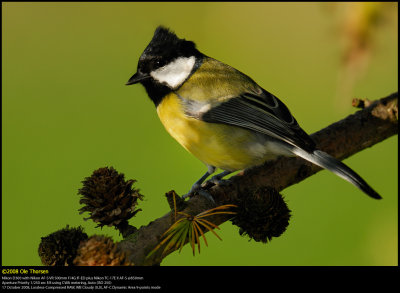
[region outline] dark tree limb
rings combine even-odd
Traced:
[[[373,102],[366,100],[354,100],[352,105],[363,109],[311,135],[312,139],[316,142],[318,148],[341,160],[346,158],[364,149],[372,146],[398,133],[398,93],[389,96]],[[194,215],[218,205],[233,203],[241,195],[246,194],[249,187],[255,188],[260,187],[272,187],[278,191],[299,182],[321,170],[321,168],[300,158],[279,157],[278,159],[265,163],[264,165],[245,170],[227,180],[225,184],[217,186],[210,184],[204,187],[215,199],[215,203],[211,202],[204,197],[196,195],[186,202],[182,211],[189,214]],[[130,260],[136,265],[158,265],[166,255],[161,255],[161,251],[153,254],[147,258],[146,257],[160,241],[164,232],[173,224],[173,216],[171,212],[151,222],[147,226],[143,226],[120,243],[121,248],[130,254]],[[216,216],[211,220],[218,225],[229,219],[225,216]]]

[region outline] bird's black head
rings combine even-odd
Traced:
[[[172,32],[168,29],[160,25],[155,31],[154,35],[151,41],[142,54],[139,60],[138,66],[138,70],[144,73],[149,73],[154,70],[159,68],[171,62],[179,57],[187,57],[194,56],[199,54],[199,52],[196,48],[194,42],[183,39],[178,38],[175,33]]]
[[[141,55],[138,62],[137,71],[129,80],[126,84],[129,85],[139,83],[143,84],[149,96],[157,106],[163,96],[175,88],[179,87],[192,72],[196,67],[200,61],[203,55],[197,50],[194,42],[178,38],[175,33],[160,25],[156,30],[152,39]]]

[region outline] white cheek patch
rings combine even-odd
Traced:
[[[194,66],[195,62],[195,56],[189,57],[181,57],[166,65],[150,73],[150,75],[160,83],[166,83],[170,87],[174,89],[182,84],[187,78],[191,72]]]

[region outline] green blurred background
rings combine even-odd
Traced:
[[[77,191],[81,186],[81,181],[99,167],[112,166],[128,178],[134,178],[145,197],[139,206],[144,210],[129,222],[138,227],[165,214],[169,209],[163,193],[173,189],[182,195],[205,171],[203,164],[188,153],[169,136],[159,121],[152,103],[141,86],[124,86],[135,70],[139,56],[150,40],[157,25],[163,24],[174,30],[180,37],[195,41],[201,51],[244,72],[285,102],[305,130],[312,133],[356,111],[350,104],[353,97],[376,99],[398,91],[397,3],[129,3],[22,3],[2,3],[2,140],[2,265],[41,265],[37,250],[41,238],[66,226],[83,226],[88,234],[107,234],[117,241],[122,240],[115,229],[106,227],[101,230],[92,222],[85,222],[77,211],[80,207]],[[397,139],[397,135],[344,161],[364,177],[384,198],[381,202],[370,199],[352,185],[327,171],[323,171],[303,182],[282,191],[292,212],[290,224],[285,234],[267,244],[257,243],[239,235],[238,228],[228,222],[221,225],[222,242],[211,234],[207,234],[210,246],[194,257],[189,246],[168,256],[161,265],[398,265],[398,177]]]

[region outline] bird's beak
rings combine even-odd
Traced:
[[[151,76],[147,74],[143,74],[139,72],[138,72],[134,74],[129,80],[126,84],[126,85],[130,85],[135,84],[150,77]]]

